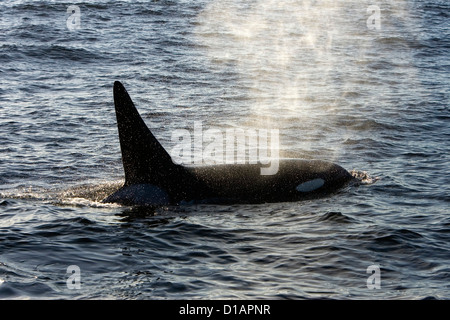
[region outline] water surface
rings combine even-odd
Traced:
[[[380,29],[368,25],[370,1],[218,1],[93,1],[76,3],[80,10],[80,28],[72,31],[67,26],[69,2],[7,0],[0,5],[0,299],[300,299],[323,298],[348,299],[448,299],[450,278],[449,156],[449,4],[445,0],[380,2]],[[280,133],[281,156],[331,160],[352,171],[362,181],[325,198],[292,203],[217,206],[205,205],[156,208],[135,208],[101,204],[101,199],[121,185],[123,174],[112,96],[113,81],[122,81],[154,134],[169,151],[175,146],[170,137],[176,129],[193,130],[194,121],[200,121],[205,128],[278,128]],[[81,289],[68,289],[66,269],[73,264],[80,268]],[[368,266],[380,265],[381,289],[367,289]]]

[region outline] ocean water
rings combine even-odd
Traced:
[[[450,64],[449,5],[447,0],[352,1],[194,0],[127,1],[101,0],[84,2],[4,0],[0,4],[0,299],[450,299],[450,235],[449,122]],[[330,160],[351,171],[360,181],[324,198],[297,202],[253,205],[190,205],[149,208],[128,207],[101,203],[102,199],[120,186],[124,179],[111,89],[115,80],[122,81],[151,130],[169,152],[174,146],[171,136],[178,129],[193,130],[195,120],[207,128],[279,129],[280,156]]]

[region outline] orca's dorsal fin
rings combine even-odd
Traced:
[[[125,175],[125,186],[136,184],[140,184],[149,183],[157,185],[164,185],[167,178],[181,169],[181,167],[173,163],[171,157],[151,132],[139,114],[124,86],[119,81],[115,81],[113,91],[116,114],[123,164]]]

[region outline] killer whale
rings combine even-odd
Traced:
[[[353,179],[352,175],[346,170],[337,164],[321,160],[285,159],[279,163],[278,173],[271,175],[261,175],[259,166],[255,164],[226,164],[202,166],[184,166],[174,163],[171,157],[151,132],[141,117],[125,88],[120,81],[115,81],[113,91],[114,101],[125,180],[124,185],[118,190],[104,199],[104,203],[116,203],[124,205],[177,205],[185,203],[235,204],[298,201],[328,194],[337,190]]]

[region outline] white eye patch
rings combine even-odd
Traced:
[[[323,186],[325,182],[323,179],[319,178],[318,178],[299,184],[296,188],[296,190],[300,192],[310,192],[315,190]]]

